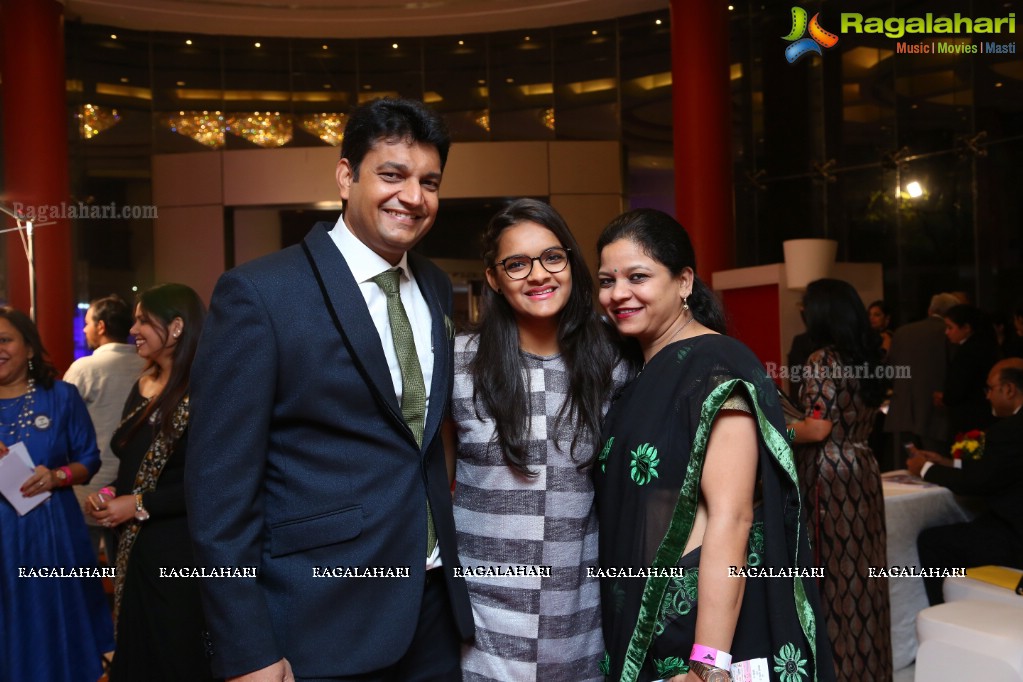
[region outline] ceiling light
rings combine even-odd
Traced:
[[[254,47],[259,48],[261,48],[261,43],[259,42],[255,42],[254,45]]]
[[[656,25],[662,25],[662,20],[660,19],[656,19],[655,22]]]
[[[190,39],[186,39],[185,44],[191,46],[193,43],[194,42]]]
[[[111,34],[110,37],[113,40],[117,40],[118,38],[119,37],[115,34]]]
[[[393,43],[392,46],[393,49],[398,49],[399,47],[398,43]]]

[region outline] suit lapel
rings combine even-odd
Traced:
[[[316,225],[305,238],[304,245],[320,284],[326,302],[359,370],[379,400],[408,433],[409,438],[415,440],[401,413],[380,339],[360,289],[342,255],[328,233],[331,224],[321,222]]]
[[[416,254],[408,253],[409,263],[421,292],[430,310],[431,316],[431,341],[433,352],[433,370],[430,391],[429,408],[424,429],[423,443],[424,447],[432,441],[444,415],[447,403],[446,399],[449,388],[449,375],[448,368],[450,351],[445,319],[446,315],[439,293],[422,266],[422,258]]]

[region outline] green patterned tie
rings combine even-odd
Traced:
[[[402,415],[412,431],[417,443],[421,446],[424,432],[426,411],[426,389],[410,323],[399,293],[400,270],[386,270],[371,279],[385,292],[393,344],[399,363],[402,380],[402,396],[401,405]],[[437,543],[436,534],[428,499],[427,501],[427,556],[431,556]]]

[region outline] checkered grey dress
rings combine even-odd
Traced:
[[[586,578],[586,569],[597,564],[597,526],[590,469],[579,471],[569,452],[574,431],[570,418],[563,421],[559,431],[554,426],[568,387],[568,378],[561,356],[541,357],[522,352],[532,410],[528,455],[531,468],[539,474],[530,479],[509,468],[497,443],[494,423],[482,405],[473,406],[472,378],[467,368],[477,349],[476,337],[459,336],[456,340],[456,359],[452,411],[458,430],[458,454],[454,508],[460,560],[463,567],[551,566],[550,577],[527,576],[467,577],[476,627],[476,640],[463,648],[462,667],[465,682],[576,682],[604,680],[598,667],[604,648],[600,616],[598,578]],[[590,459],[590,438],[581,438],[576,460]]]

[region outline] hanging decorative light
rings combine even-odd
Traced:
[[[491,132],[490,121],[490,114],[489,109],[484,109],[474,118],[474,122],[483,129],[488,132]]]
[[[190,138],[203,145],[215,149],[223,147],[225,143],[224,134],[226,126],[224,117],[220,111],[179,111],[177,115],[170,114],[166,118],[166,124],[171,131]]]
[[[293,134],[293,125],[290,115],[282,115],[278,112],[254,113],[237,113],[228,117],[228,131],[261,147],[267,148],[280,147],[292,140]]]
[[[90,104],[83,104],[77,115],[80,133],[83,139],[90,139],[118,123],[121,118],[116,109]]]
[[[555,113],[553,107],[549,107],[544,109],[543,114],[543,125],[553,132],[555,129]]]
[[[344,129],[347,118],[345,114],[318,113],[320,114],[308,114],[300,117],[299,122],[302,128],[307,132],[318,137],[332,146],[338,146],[342,142]]]

